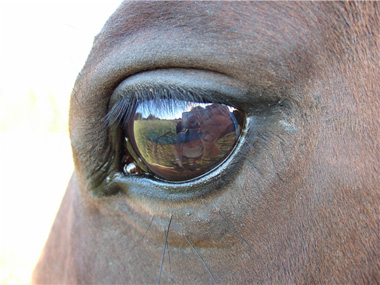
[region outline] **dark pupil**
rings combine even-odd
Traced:
[[[142,169],[147,168],[149,173],[167,180],[183,181],[195,178],[204,174],[217,166],[230,155],[241,134],[244,118],[243,114],[238,110],[223,104],[207,103],[198,103],[166,99],[150,100],[139,103],[136,108],[133,117],[126,131],[128,139],[135,153],[133,159]]]

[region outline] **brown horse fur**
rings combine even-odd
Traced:
[[[71,101],[70,128],[75,170],[49,238],[34,273],[33,283],[210,283],[380,283],[380,43],[380,5],[375,2],[288,3],[240,2],[157,2],[124,2],[96,38],[90,56],[76,83]],[[229,103],[247,114],[246,134],[232,157],[218,169],[202,178],[189,182],[173,184],[144,177],[124,176],[118,166],[117,137],[119,129],[103,123],[112,105],[114,90],[126,79],[140,76],[164,77],[175,82],[196,88],[200,84],[227,91],[214,101]],[[227,90],[242,90],[234,93]]]

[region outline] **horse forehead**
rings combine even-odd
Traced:
[[[251,40],[258,40],[255,45],[263,45],[268,42],[275,42],[279,37],[285,43],[291,44],[295,42],[307,32],[316,25],[321,26],[331,23],[335,18],[328,18],[328,6],[324,5],[313,4],[283,3],[227,2],[170,2],[153,1],[155,2],[124,2],[106,24],[98,40],[105,42],[110,42],[114,45],[122,41],[130,35],[136,34],[144,30],[154,29],[156,33],[165,33],[175,29],[179,29],[191,33],[193,37],[198,35],[207,34],[217,40],[226,41],[237,38]]]
[[[156,1],[152,2],[124,2],[106,24],[95,40],[93,49],[82,73],[100,71],[99,76],[104,79],[108,76],[119,76],[114,70],[130,69],[129,75],[145,70],[168,67],[206,69],[229,75],[240,80],[253,83],[259,88],[267,88],[291,82],[302,81],[306,75],[312,74],[316,60],[313,59],[322,45],[327,46],[333,41],[325,41],[327,28],[333,20],[329,16],[330,6],[318,4],[257,3],[253,2],[191,2],[183,1],[169,2]]]
[[[151,2],[125,2],[118,8],[110,19],[109,23],[117,24],[120,29],[124,24],[130,29],[136,29],[164,24],[172,27],[189,26],[195,29],[197,28],[210,27],[212,23],[217,28],[233,26],[249,18],[251,25],[266,23],[266,29],[276,27],[268,26],[268,22],[285,25],[298,24],[300,20],[312,21],[320,23],[325,19],[316,18],[314,15],[320,11],[328,12],[333,10],[331,6],[316,4],[281,3],[233,2],[202,2],[180,1],[176,2],[164,1],[155,1]],[[330,18],[330,22],[335,20]],[[298,29],[303,29],[299,25]]]
[[[264,82],[268,79],[270,85],[277,80],[289,82],[303,77],[299,74],[312,74],[311,69],[320,70],[313,65],[318,62],[329,66],[331,57],[339,58],[351,44],[353,33],[359,33],[365,29],[352,29],[352,25],[357,22],[352,15],[355,11],[366,12],[343,3],[295,3],[233,2],[208,2],[168,1],[136,2],[124,2],[111,17],[95,40],[94,47],[88,61],[92,67],[107,57],[113,58],[106,65],[117,65],[122,56],[151,62],[170,56],[175,64],[185,61],[193,68],[203,59],[213,57],[214,64],[210,69],[220,72],[215,63],[233,62],[237,63],[233,70],[240,70],[240,73],[260,74],[260,78],[254,81]],[[255,69],[260,69],[259,73],[246,70],[245,64]],[[298,76],[288,69],[298,69]],[[154,70],[158,66],[149,66]],[[322,56],[322,61],[315,59]],[[203,65],[203,68],[211,67]]]

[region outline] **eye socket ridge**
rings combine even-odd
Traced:
[[[250,107],[252,103],[252,95],[256,96],[250,85],[226,75],[211,71],[173,68],[171,69],[159,69],[146,71],[132,75],[120,82],[110,97],[108,111],[103,120],[108,133],[108,139],[112,152],[110,160],[110,167],[106,179],[91,191],[96,196],[102,196],[115,195],[119,193],[133,193],[136,188],[136,194],[159,197],[165,197],[170,193],[171,198],[177,197],[182,200],[186,196],[193,197],[195,192],[199,195],[213,189],[221,187],[235,176],[236,172],[230,173],[230,168],[236,169],[235,163],[244,157],[246,141],[250,126]],[[138,105],[149,100],[167,100],[167,99],[197,103],[222,104],[235,108],[241,111],[244,117],[243,132],[230,155],[223,160],[218,167],[211,170],[197,178],[185,181],[172,181],[156,179],[145,175],[127,176],[123,173],[123,158],[126,152],[124,131],[123,130],[128,124]],[[137,189],[142,182],[144,186],[144,194]],[[228,173],[232,175],[223,175]]]
[[[272,111],[276,110],[279,94],[270,90],[262,92],[253,85],[238,80],[223,74],[203,70],[181,69],[171,69],[165,70],[159,69],[144,72],[133,75],[120,82],[110,98],[108,112],[105,118],[109,132],[109,139],[113,153],[110,171],[104,185],[97,188],[96,193],[103,195],[114,195],[118,193],[134,193],[158,198],[167,197],[183,199],[187,194],[191,199],[196,191],[200,195],[216,188],[224,187],[227,181],[232,181],[237,173],[236,168],[244,158],[244,154],[248,149],[247,142],[253,139],[257,132],[267,124],[273,116]],[[125,175],[124,166],[128,164],[122,161],[126,155],[131,154],[125,143],[127,126],[133,120],[138,106],[150,100],[156,102],[168,100],[199,103],[222,104],[235,108],[240,111],[243,116],[243,124],[241,124],[241,134],[231,151],[230,155],[224,157],[216,167],[209,169],[203,174],[193,179],[174,181],[163,179],[146,172],[147,168],[139,175]],[[131,156],[131,162],[136,162],[137,153]],[[142,183],[145,192],[141,193],[141,187],[136,187]],[[137,159],[143,163],[142,159]]]

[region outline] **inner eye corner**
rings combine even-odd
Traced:
[[[148,100],[140,100],[128,109],[128,118],[122,126],[122,148],[121,169],[125,176],[141,176],[172,183],[179,183],[193,180],[203,176],[217,168],[232,154],[241,136],[245,123],[245,114],[236,108],[221,103],[208,103],[170,99],[153,99]]]

